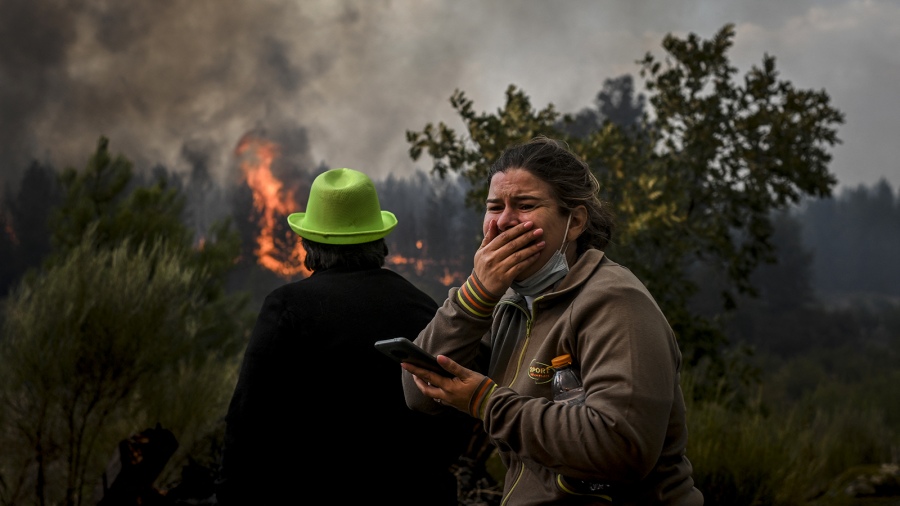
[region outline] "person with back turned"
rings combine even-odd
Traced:
[[[277,288],[266,297],[250,338],[227,414],[221,474],[216,500],[222,505],[329,504],[457,505],[457,481],[451,469],[464,448],[472,423],[459,413],[433,417],[410,410],[405,404],[400,369],[372,346],[376,340],[398,337],[414,338],[436,314],[437,302],[394,271],[384,268],[388,249],[384,239],[398,224],[395,215],[382,209],[372,180],[363,173],[346,167],[323,172],[312,183],[306,212],[291,213],[287,223],[301,238],[306,253],[305,266],[313,272],[309,277]]]

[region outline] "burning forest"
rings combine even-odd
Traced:
[[[401,179],[390,176],[383,180],[376,180],[382,208],[393,212],[398,218],[397,228],[386,238],[390,252],[385,266],[402,274],[439,301],[446,297],[447,288],[462,282],[468,274],[474,249],[478,244],[481,222],[479,214],[463,207],[465,189],[454,180],[442,180],[420,172],[411,178]],[[233,210],[234,220],[238,223],[244,243],[245,258],[270,275],[270,283],[296,280],[310,275],[303,263],[305,254],[299,238],[288,227],[286,219],[290,213],[302,211],[313,179],[328,167],[323,166],[313,172],[286,169],[272,170],[280,155],[280,146],[274,141],[257,135],[247,134],[238,142],[234,154],[241,171],[241,185],[236,189]]]
[[[390,252],[385,266],[400,273],[440,302],[445,298],[447,289],[464,281],[471,268],[471,257],[480,239],[480,214],[464,207],[465,188],[456,180],[442,179],[419,172],[408,178],[402,179],[390,176],[382,180],[375,180],[382,208],[393,212],[398,217],[398,226],[386,239]],[[240,179],[233,193],[231,214],[241,233],[243,244],[242,263],[245,276],[262,281],[250,282],[252,291],[262,293],[276,284],[308,277],[311,273],[304,265],[305,254],[299,237],[290,230],[285,219],[290,213],[303,211],[311,183],[315,176],[331,167],[321,166],[316,171],[306,171],[278,163],[282,150],[278,142],[250,132],[237,143],[234,152],[235,160],[240,169]]]
[[[241,251],[228,285],[230,290],[247,290],[256,301],[277,285],[307,277],[311,273],[304,265],[305,254],[299,237],[290,230],[285,217],[294,212],[302,211],[314,176],[332,167],[323,164],[312,170],[302,168],[310,164],[299,161],[291,144],[251,130],[240,139],[233,148],[234,176],[230,183],[217,183],[209,177],[204,156],[199,150],[183,153],[193,168],[188,177],[156,167],[153,176],[164,175],[186,198],[186,222],[195,232],[197,247],[202,247],[211,224],[224,218],[230,218],[241,239]],[[465,186],[457,179],[442,179],[419,171],[405,178],[391,176],[375,181],[382,208],[392,212],[398,217],[398,226],[386,239],[390,253],[385,266],[400,273],[440,302],[446,297],[448,287],[461,283],[471,270],[472,255],[480,239],[480,214],[464,206]],[[28,268],[36,266],[50,250],[50,232],[46,223],[53,206],[62,202],[54,168],[35,163],[26,173],[17,191],[5,191],[0,218],[0,278],[4,292],[10,289]],[[140,169],[135,169],[135,185],[150,185],[153,181]]]

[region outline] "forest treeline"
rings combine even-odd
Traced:
[[[894,263],[900,243],[900,194],[885,181],[832,193],[837,182],[827,168],[842,116],[823,92],[797,89],[779,78],[768,55],[737,84],[727,56],[734,30],[728,25],[712,39],[665,37],[666,63],[648,54],[640,63],[648,97],[636,93],[632,75],[607,80],[592,107],[562,115],[551,106],[536,111],[525,92],[510,85],[505,106],[493,113],[479,113],[461,90],[450,97],[467,130],[459,134],[442,123],[407,132],[411,159],[431,155],[432,167],[403,178],[395,175],[376,181],[384,208],[397,214],[399,225],[388,238],[389,264],[439,301],[470,272],[472,252],[480,241],[485,170],[502,147],[542,133],[564,140],[592,166],[618,219],[617,234],[607,254],[632,269],[646,283],[673,324],[685,355],[684,385],[688,402],[695,477],[709,504],[795,504],[823,497],[831,482],[851,467],[898,460],[900,409],[893,386],[900,378],[900,273]],[[200,163],[187,175],[159,166],[136,171],[126,154],[116,155],[102,136],[84,167],[60,169],[35,161],[0,201],[0,490],[0,504],[93,504],[101,490],[102,473],[118,442],[158,423],[175,434],[180,446],[157,484],[164,490],[184,482],[183,470],[196,463],[213,474],[221,445],[222,417],[261,297],[278,284],[301,278],[296,237],[286,225],[285,215],[305,201],[310,182],[327,167],[280,167],[272,173],[293,201],[265,208],[251,183],[222,188]]]
[[[813,307],[839,311],[854,308],[879,312],[900,302],[900,239],[900,189],[894,189],[886,179],[875,184],[842,189],[832,197],[807,200],[775,216],[774,243],[777,257],[773,263],[762,265],[753,276],[759,295],[746,297],[739,305],[739,313],[750,305],[764,304],[773,311],[788,313]],[[419,171],[407,177],[391,176],[376,181],[384,207],[398,215],[399,225],[389,238],[391,254],[404,258],[391,266],[409,277],[438,300],[445,296],[447,287],[462,280],[471,267],[471,256],[480,239],[481,214],[464,206],[464,199],[469,187],[462,180],[442,179]],[[9,189],[0,201],[0,293],[7,295],[29,269],[36,269],[52,251],[50,219],[55,208],[63,203],[58,169],[34,162],[26,171],[18,187]],[[252,283],[258,283],[256,304],[261,293],[288,279],[267,271],[253,261],[252,240],[260,232],[252,219],[252,206],[238,206],[236,197],[230,218],[245,237],[239,270],[249,271],[229,284],[233,289],[252,288]],[[823,330],[817,339],[792,329],[784,334],[799,336],[795,339],[771,338],[771,345],[802,351],[842,340]],[[158,172],[154,174],[188,196],[192,185],[177,174]],[[196,206],[187,197],[184,224],[192,230],[200,230],[190,210]],[[766,346],[766,336],[743,332],[740,340]],[[694,301],[703,310],[705,299],[718,295],[709,285]],[[129,187],[154,184],[153,177],[135,176]],[[247,190],[219,189],[220,194],[236,194]],[[316,172],[301,175],[309,181]],[[240,281],[251,283],[242,287]]]
[[[774,242],[777,258],[773,263],[762,265],[754,275],[754,285],[760,290],[759,297],[747,297],[739,307],[758,299],[786,312],[816,304],[836,310],[856,306],[880,310],[900,301],[900,241],[900,189],[894,189],[885,178],[874,185],[840,189],[837,195],[804,201],[775,216]],[[384,208],[397,214],[400,224],[389,238],[391,254],[403,257],[405,261],[391,266],[410,277],[437,299],[443,298],[447,287],[462,280],[471,267],[471,256],[480,239],[481,214],[463,205],[470,186],[460,179],[441,178],[419,171],[406,177],[392,175],[376,181]],[[17,188],[9,188],[0,200],[0,293],[6,295],[30,268],[38,268],[51,251],[51,216],[63,200],[59,169],[35,162],[27,169]],[[262,291],[288,279],[268,272],[254,261],[253,240],[260,232],[252,218],[254,210],[236,195],[248,192],[247,188],[215,188],[214,193],[231,196],[232,208],[227,215],[242,234],[242,269],[255,271]],[[134,175],[129,188],[154,185],[156,176],[185,195],[185,226],[203,235],[208,224],[198,223],[194,216],[206,216],[191,199],[195,184],[179,174],[157,170],[153,176]],[[706,289],[696,303],[702,307],[704,297],[715,297],[714,290]],[[296,176],[309,182],[318,173],[314,171]],[[816,347],[815,339],[806,344]],[[241,288],[235,280],[230,286]]]

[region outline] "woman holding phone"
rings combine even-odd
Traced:
[[[412,409],[432,413],[454,408],[479,419],[506,467],[502,505],[626,504],[702,505],[704,496],[694,487],[691,464],[685,454],[688,439],[684,401],[679,382],[681,355],[673,331],[647,288],[625,267],[608,258],[603,251],[612,237],[613,218],[598,196],[599,184],[587,166],[558,141],[542,137],[506,149],[488,173],[489,190],[483,224],[484,238],[474,257],[474,270],[462,287],[452,288],[446,301],[414,342],[433,355],[454,378],[447,378],[410,364],[402,364],[406,402]],[[571,406],[554,403],[551,395],[552,358],[569,353],[583,381],[586,397],[583,405]]]

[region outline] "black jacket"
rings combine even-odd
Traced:
[[[222,464],[222,479],[216,494],[220,505],[309,504],[312,498],[330,504],[370,503],[456,505],[456,480],[449,468],[464,449],[473,421],[461,412],[432,417],[407,409],[403,393],[400,366],[374,349],[373,342],[394,337],[414,338],[434,316],[438,306],[433,299],[396,273],[386,269],[349,270],[329,269],[276,289],[266,297],[248,345],[226,419],[226,433]]]

